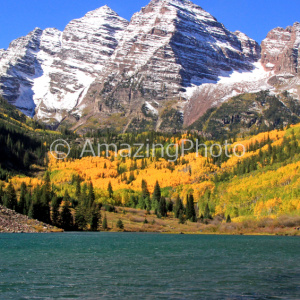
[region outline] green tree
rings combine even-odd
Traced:
[[[152,209],[156,210],[155,211],[155,213],[157,213],[158,205],[161,198],[161,191],[160,186],[157,180],[154,188],[154,191],[152,197]]]
[[[151,202],[150,197],[147,197],[145,200],[145,204],[148,215],[149,214],[151,210]]]
[[[206,203],[203,216],[205,220],[206,219],[210,219],[212,218],[210,210],[209,205],[210,204]]]
[[[167,206],[166,204],[167,210],[168,212],[172,212],[173,210],[173,204],[172,200],[168,200],[170,201],[167,201]]]
[[[99,222],[100,219],[99,214],[96,208],[94,209],[93,209],[91,217],[90,226],[91,231],[96,231],[98,230]]]
[[[231,219],[230,215],[228,215],[226,221],[226,223],[231,223]]]
[[[75,211],[75,224],[79,231],[80,230],[85,230],[87,225],[87,218],[86,209],[83,204],[82,204],[78,206]]]
[[[175,218],[179,218],[180,212],[180,211],[184,211],[184,207],[182,201],[179,196],[178,196],[175,203],[173,210]]]
[[[52,195],[51,196],[52,190],[51,184],[50,173],[48,172],[46,172],[44,178],[44,188],[46,195],[48,204],[51,201]]]
[[[107,192],[108,190],[109,198],[113,198],[113,189],[111,183],[112,182],[109,182]]]
[[[67,191],[65,193],[64,200],[63,198],[64,203],[61,214],[60,215],[60,220],[61,226],[64,230],[68,231],[72,229],[73,227],[73,218],[69,206],[70,208],[70,197]]]
[[[75,184],[76,182],[76,187],[75,196],[77,200],[78,201],[79,201],[81,194],[81,183],[80,176],[78,176],[77,175],[76,180]]]
[[[95,201],[95,195],[93,186],[92,182],[90,182],[88,196],[88,206],[90,209],[93,205]]]
[[[138,208],[141,209],[145,209],[146,207],[145,199],[142,194],[139,198],[138,203]]]
[[[183,210],[180,210],[179,213],[179,224],[185,224],[186,220],[185,219]]]
[[[30,191],[29,190],[26,194],[25,198],[26,214],[28,217],[29,215],[29,211],[32,204],[32,195]]]
[[[55,226],[59,226],[59,215],[60,217],[59,210],[60,205],[57,197],[58,196],[54,196],[51,202],[52,216],[52,224]]]
[[[17,211],[22,214],[26,215],[27,214],[26,205],[26,201],[27,187],[25,183],[23,182],[22,182],[20,190],[20,196],[18,205],[18,209]]]
[[[10,181],[6,189],[6,191],[4,197],[4,206],[5,206],[9,209],[16,210],[17,208],[17,199],[16,192],[13,186],[11,181]]]
[[[161,198],[158,204],[157,215],[160,216],[165,217],[167,216],[167,212],[166,201],[165,197],[161,197]]]
[[[30,157],[28,152],[26,151],[24,155],[23,162],[23,164],[26,169],[29,168],[30,164]]]
[[[50,195],[48,192],[48,191],[45,186],[44,186],[42,190],[42,194],[40,204],[40,214],[38,219],[43,222],[49,224],[51,223],[50,214],[50,205],[49,207],[50,198],[49,200]]]
[[[196,214],[194,204],[194,199],[193,195],[189,195],[187,198],[186,214],[186,218],[192,222],[196,222]]]
[[[144,198],[144,199],[151,196],[150,195],[148,188],[147,183],[143,178],[142,182],[141,187],[142,185],[142,195]]]
[[[124,225],[121,219],[120,218],[117,222],[116,226],[118,227],[116,228],[123,229],[124,229]]]
[[[105,215],[103,219],[102,225],[102,229],[104,230],[107,230],[108,228],[108,226],[106,214]]]

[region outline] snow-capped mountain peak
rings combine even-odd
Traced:
[[[106,61],[113,53],[118,44],[122,32],[129,22],[119,16],[106,5],[100,8],[88,13],[84,17],[72,21],[68,24],[63,32],[53,28],[42,30],[37,28],[27,35],[12,42],[7,50],[0,51],[0,87],[2,95],[28,115],[36,114],[36,118],[60,120],[64,117],[64,112],[70,111],[79,103],[80,98],[102,69]]]

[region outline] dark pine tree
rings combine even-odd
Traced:
[[[147,183],[143,178],[142,183],[142,195],[144,199],[151,196],[150,195],[148,188]]]
[[[83,203],[82,203],[76,208],[75,213],[75,225],[78,230],[85,230],[87,225],[87,210]]]
[[[52,216],[52,224],[55,226],[59,226],[59,215],[60,217],[59,210],[60,205],[57,197],[58,196],[54,196],[51,202]]]
[[[183,210],[180,210],[179,213],[179,224],[185,224],[185,220],[186,222]]]
[[[168,212],[172,212],[173,210],[173,204],[172,200],[168,200],[170,201],[167,201],[167,210]]]
[[[76,181],[76,187],[75,196],[77,201],[79,201],[81,194],[81,181],[79,176],[77,176]]]
[[[186,218],[192,222],[196,222],[196,214],[194,204],[194,199],[193,195],[189,195],[187,198],[186,214]]]
[[[61,226],[64,230],[69,231],[73,228],[73,218],[69,206],[70,208],[70,197],[67,191],[65,193],[64,200],[63,198],[64,203],[61,214],[60,215],[60,222]]]
[[[50,195],[45,185],[42,190],[42,193],[40,207],[41,212],[40,213],[39,220],[45,223],[49,224],[51,223],[50,212],[50,208],[49,204],[50,200]]]
[[[102,229],[104,230],[107,230],[108,228],[108,226],[106,214],[105,215],[103,219],[102,225]]]
[[[5,206],[9,209],[16,210],[17,208],[17,199],[16,192],[13,186],[11,181],[10,181],[6,189],[6,191],[4,197],[4,206]]]
[[[91,208],[93,205],[95,201],[95,195],[93,186],[92,182],[90,182],[88,196],[88,208]]]
[[[228,215],[226,221],[226,223],[231,223],[231,219],[230,215]]]
[[[112,182],[109,182],[107,192],[108,190],[109,198],[113,198],[113,189],[111,183]]]
[[[117,222],[116,226],[118,227],[116,228],[123,230],[124,229],[124,225],[121,219],[120,218]]]
[[[204,210],[204,214],[203,215],[204,219],[211,219],[212,217],[210,211],[209,205],[207,202]]]
[[[98,210],[95,208],[94,208],[91,213],[91,217],[90,226],[91,231],[97,231],[98,229],[100,217],[99,216]]]
[[[155,213],[157,213],[158,205],[161,198],[161,191],[160,186],[157,180],[155,186],[154,191],[152,197],[152,209],[156,210],[155,211]]]
[[[166,217],[167,215],[167,210],[166,201],[165,197],[161,197],[161,198],[158,204],[157,215],[162,217]]]
[[[25,200],[25,205],[26,211],[26,215],[29,216],[29,212],[30,208],[32,205],[32,196],[31,191],[29,191],[26,193]]]
[[[184,207],[182,201],[179,196],[177,198],[173,209],[174,215],[175,218],[179,218],[180,212],[180,211],[184,211]]]
[[[25,183],[23,182],[22,182],[20,190],[20,196],[19,200],[18,207],[17,211],[21,214],[27,215],[26,205],[26,201],[27,187]]]

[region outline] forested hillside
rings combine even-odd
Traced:
[[[108,219],[120,219],[119,229],[129,220],[126,216],[126,210],[131,209],[144,215],[145,225],[152,219],[169,220],[175,229],[174,224],[202,224],[206,226],[250,221],[257,222],[268,222],[274,226],[300,227],[300,124],[245,137],[245,132],[229,139],[228,155],[225,155],[225,140],[215,141],[206,139],[197,132],[191,132],[171,134],[148,132],[137,134],[120,134],[107,131],[92,132],[84,136],[79,136],[66,130],[62,132],[55,132],[47,130],[4,103],[1,109],[0,119],[1,133],[1,165],[0,204],[35,219],[69,230],[106,230]],[[67,139],[72,149],[69,157],[63,160],[56,160],[49,152],[52,141],[60,138]],[[85,140],[89,140],[96,155],[99,143],[115,144],[120,151],[115,155],[111,144],[108,158],[103,148],[98,157],[92,157],[91,152],[80,158]],[[204,144],[209,148],[216,143],[222,145],[222,155],[217,157],[218,147],[214,147],[206,155]],[[144,144],[139,153],[143,158],[132,158],[133,154],[138,148],[137,143]],[[131,155],[122,149],[122,142],[133,146]],[[196,145],[197,139],[199,144],[203,144],[197,156]],[[152,144],[162,145],[154,149],[147,147]],[[137,229],[131,222],[128,226],[132,231]],[[194,146],[190,147],[185,140],[193,141]],[[184,147],[190,149],[181,156]],[[285,218],[283,223],[271,223]],[[193,231],[198,231],[197,227],[193,227]],[[243,146],[246,152],[243,156]],[[117,214],[124,211],[123,215]]]

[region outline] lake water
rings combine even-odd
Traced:
[[[64,233],[60,234],[0,234],[0,299],[144,299],[300,299],[300,238],[292,237],[220,236],[146,234],[122,233]]]

